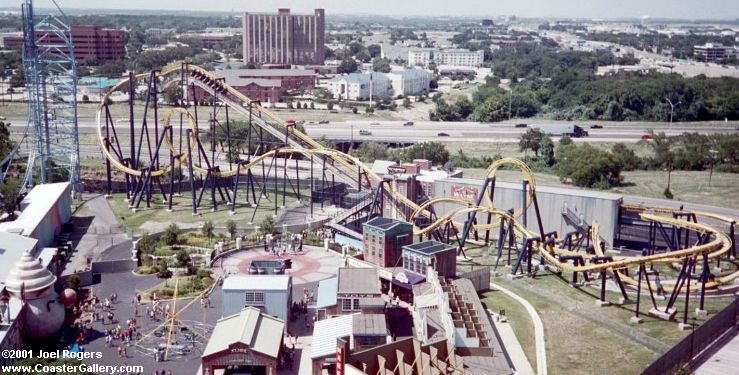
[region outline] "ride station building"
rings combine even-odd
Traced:
[[[283,332],[285,323],[281,320],[260,312],[256,307],[248,307],[235,314],[218,320],[208,343],[201,357],[201,375],[233,374],[244,373],[266,375],[276,375],[283,346]]]

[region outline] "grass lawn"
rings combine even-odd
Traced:
[[[173,212],[167,212],[167,206],[160,195],[152,197],[152,208],[145,208],[145,203],[142,199],[141,208],[134,213],[129,208],[124,193],[116,193],[108,201],[114,213],[119,219],[120,223],[135,235],[145,231],[152,233],[163,231],[171,223],[175,223],[183,229],[191,229],[198,228],[206,221],[211,220],[217,229],[226,229],[226,223],[230,220],[234,221],[239,229],[255,228],[267,217],[274,214],[273,190],[268,191],[270,197],[262,199],[254,215],[254,207],[246,206],[243,190],[240,190],[235,215],[229,214],[230,205],[219,204],[218,211],[212,212],[208,203],[208,196],[204,196],[202,205],[198,211],[198,215],[192,215],[191,196],[187,193],[180,197],[175,197],[173,203]],[[285,202],[288,207],[294,207],[298,204],[294,195],[288,185],[288,194]],[[282,202],[280,192],[278,202],[278,213]],[[304,202],[307,196],[307,189],[302,192]]]
[[[536,363],[535,338],[533,322],[526,310],[521,304],[505,294],[499,291],[489,291],[481,295],[481,300],[485,307],[497,313],[504,309],[506,317],[523,349],[526,356],[533,368],[536,368]]]
[[[643,315],[644,323],[631,326],[629,319],[634,313],[635,305],[597,307],[595,301],[599,293],[597,289],[589,287],[573,288],[563,279],[551,273],[546,273],[540,277],[509,280],[504,277],[495,278],[495,282],[502,284],[530,302],[536,309],[544,322],[548,369],[553,374],[591,374],[595,373],[628,374],[637,374],[688,333],[678,330],[677,322],[669,322]],[[530,322],[523,323],[519,315],[527,315],[520,304],[495,292],[484,294],[484,303],[495,310],[505,309],[528,357],[534,357],[533,329]],[[710,318],[734,298],[708,298],[705,306]],[[700,324],[706,318],[697,318],[693,313],[698,304],[697,299],[692,299],[689,314],[689,323]],[[680,298],[676,305],[679,311],[677,317],[681,322],[684,299]],[[616,302],[620,294],[607,292],[607,300]],[[650,306],[649,300],[642,299],[642,311],[648,310]]]

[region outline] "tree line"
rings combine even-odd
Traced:
[[[701,76],[686,78],[676,74],[651,73],[647,74],[629,73],[610,76],[596,76],[595,71],[598,66],[614,64],[627,64],[636,62],[632,56],[614,57],[611,53],[577,52],[561,52],[541,46],[519,44],[514,50],[496,51],[493,62],[495,78],[491,78],[474,93],[472,100],[460,97],[453,102],[437,97],[435,109],[430,113],[431,120],[446,121],[470,120],[477,121],[499,121],[510,118],[540,117],[559,120],[658,121],[668,121],[672,115],[673,121],[739,120],[739,79],[726,77],[718,78],[708,78]],[[508,90],[501,88],[499,78],[507,78],[512,81]],[[673,110],[667,99],[675,105]]]

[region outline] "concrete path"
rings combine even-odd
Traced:
[[[496,330],[499,335],[505,349],[518,375],[534,375],[535,373],[523,350],[523,349],[512,328],[508,322],[502,322],[498,320],[499,316],[500,315],[489,310],[488,311],[492,322]]]
[[[695,371],[695,375],[720,375],[736,373],[739,371],[739,332],[736,328],[731,339],[702,363]]]
[[[75,213],[73,220],[75,227],[72,240],[75,244],[75,249],[72,258],[65,268],[65,274],[86,269],[88,265],[88,260],[93,261],[100,260],[103,252],[107,249],[126,243],[130,243],[130,239],[119,224],[117,218],[103,195],[97,194],[86,194],[82,197],[85,201],[83,211]]]
[[[536,373],[539,375],[547,375],[547,368],[546,351],[544,335],[544,328],[542,320],[532,305],[526,300],[509,290],[497,284],[491,282],[490,287],[499,290],[520,303],[525,307],[531,318],[534,324],[536,348],[537,364],[537,369]]]

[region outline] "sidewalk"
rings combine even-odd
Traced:
[[[114,213],[103,195],[97,194],[86,194],[84,197],[85,201],[83,211],[76,213],[72,220],[76,224],[72,238],[75,245],[73,255],[65,269],[65,273],[70,273],[80,270],[85,270],[88,265],[88,258],[92,261],[100,260],[103,252],[110,248],[131,242],[126,233],[122,230]],[[124,256],[130,256],[130,248]]]
[[[491,282],[490,285],[491,288],[499,290],[517,301],[525,307],[531,318],[534,324],[537,362],[537,369],[536,373],[539,375],[546,375],[547,373],[546,346],[545,348],[544,329],[543,322],[533,306],[526,300],[509,290],[497,284]]]
[[[520,344],[512,328],[508,322],[503,322],[498,320],[499,314],[487,310],[490,316],[492,322],[514,367],[518,375],[534,375],[535,373]]]

